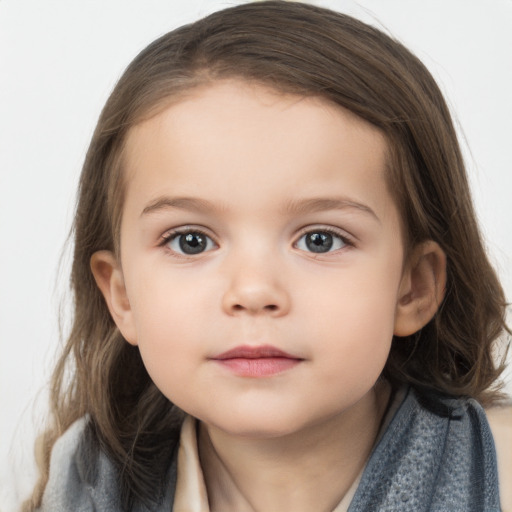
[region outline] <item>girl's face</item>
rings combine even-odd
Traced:
[[[162,392],[179,407],[208,424],[231,434],[260,437],[280,436],[339,417],[371,393],[388,357],[402,291],[404,252],[399,215],[385,180],[386,142],[380,131],[352,114],[321,99],[285,95],[240,81],[223,81],[197,90],[156,116],[130,130],[124,159],[127,188],[121,230],[121,266],[114,272],[115,318],[128,342],[138,345],[149,375]]]

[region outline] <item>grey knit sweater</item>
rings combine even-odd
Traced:
[[[500,510],[496,458],[493,438],[483,409],[473,400],[454,400],[416,392],[410,389],[372,452],[348,512],[496,512]],[[94,461],[95,471],[92,479],[86,449],[80,448],[86,421],[82,419],[75,423],[57,442],[52,453],[49,481],[44,494],[41,512],[121,512],[116,469],[103,453]],[[163,501],[157,507],[149,508],[141,504],[135,505],[134,512],[172,512],[177,470],[177,452],[170,465]]]

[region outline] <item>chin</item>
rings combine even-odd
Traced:
[[[286,414],[281,411],[278,415],[274,412],[259,412],[253,411],[249,414],[237,413],[233,411],[216,418],[206,418],[204,422],[222,431],[231,436],[250,439],[273,439],[288,436],[296,433],[307,426],[306,422],[295,414]]]

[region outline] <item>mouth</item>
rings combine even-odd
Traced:
[[[263,346],[240,346],[213,357],[212,360],[220,365],[227,370],[236,375],[242,377],[250,377],[254,378],[263,377],[269,377],[291,369],[298,365],[303,359],[285,352],[269,345]]]

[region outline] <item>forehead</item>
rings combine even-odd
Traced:
[[[352,113],[322,98],[300,96],[281,93],[267,87],[231,80],[202,86],[168,104],[156,115],[132,128],[128,135],[123,159],[128,203],[138,202],[138,209],[145,208],[142,203],[166,194],[194,196],[203,192],[213,200],[228,202],[236,198],[248,204],[254,200],[269,199],[287,190],[291,199],[302,194],[313,196],[325,195],[332,183],[341,181],[340,186],[349,190],[354,197],[369,200],[376,205],[389,198],[386,181],[387,142],[381,131]]]

